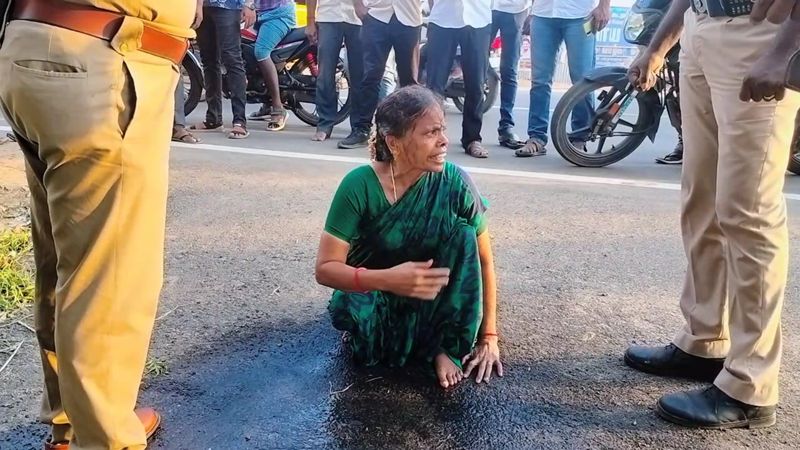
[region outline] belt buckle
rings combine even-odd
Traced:
[[[708,15],[708,11],[707,2],[709,0],[691,0],[691,5],[693,10],[698,14]]]

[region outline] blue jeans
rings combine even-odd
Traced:
[[[333,130],[338,114],[338,104],[339,100],[336,88],[336,71],[343,42],[346,49],[346,62],[350,79],[349,93],[352,105],[357,97],[361,92],[361,82],[363,75],[363,54],[362,43],[360,39],[361,26],[342,22],[317,22],[318,32],[317,60],[319,68],[319,72],[316,82],[316,103],[319,120],[316,130],[329,133]],[[356,115],[350,114],[351,127],[355,126]]]
[[[502,44],[500,68],[501,84],[500,98],[501,100],[498,132],[502,134],[511,131],[514,126],[513,111],[518,87],[517,76],[521,46],[523,25],[528,14],[527,10],[517,14],[513,14],[497,11],[493,11],[492,31],[491,38],[495,39],[499,30]]]
[[[587,36],[583,28],[586,18],[574,19],[545,18],[534,16],[531,23],[532,77],[532,86],[530,92],[530,104],[528,126],[528,137],[547,144],[552,84],[556,65],[556,58],[562,42],[566,44],[570,77],[573,83],[582,79],[595,66],[595,38],[593,34]],[[591,94],[586,97],[585,102],[576,106],[572,113],[572,129],[575,130],[589,127],[593,111]]]

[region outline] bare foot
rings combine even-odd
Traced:
[[[435,369],[440,385],[445,389],[454,386],[464,378],[463,373],[458,367],[444,352],[435,357],[434,364]]]
[[[328,137],[327,133],[323,131],[318,131],[312,136],[311,140],[317,142],[321,142],[325,141]]]

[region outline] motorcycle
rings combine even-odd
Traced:
[[[458,110],[463,113],[465,93],[465,89],[460,61],[461,55],[461,50],[459,46],[444,93],[446,98],[450,98]],[[492,108],[496,102],[499,94],[500,82],[500,76],[497,68],[490,64],[487,70],[486,81],[484,87],[483,114],[484,114]],[[428,57],[426,36],[422,38],[420,49],[420,57],[418,77],[419,82],[424,84],[426,76],[425,67]],[[491,51],[495,52],[499,49],[500,43],[499,39],[495,39],[492,44]],[[423,28],[427,30],[427,21],[423,23]]]
[[[678,130],[682,129],[679,96],[679,54],[680,48],[678,43],[667,53],[664,65],[658,75],[656,85],[647,92],[638,92],[628,81],[626,67],[598,67],[569,89],[558,102],[553,114],[551,124],[551,138],[558,153],[569,162],[579,167],[602,167],[618,162],[632,153],[648,138],[654,143],[661,121],[662,115],[666,111],[671,125]],[[671,0],[637,0],[629,12],[624,25],[623,36],[626,41],[644,48],[650,43],[656,30],[671,4]],[[584,101],[587,95],[591,95],[594,102],[590,126],[569,130],[570,118],[573,109]],[[800,135],[795,131],[790,162],[788,170],[800,175]],[[622,138],[619,143],[606,148],[607,141],[614,138]],[[637,113],[635,121],[627,115],[633,110]],[[589,143],[597,143],[597,149],[590,151]]]
[[[316,78],[319,72],[316,57],[316,48],[305,35],[305,27],[293,29],[276,47],[270,55],[278,70],[281,99],[286,109],[291,110],[302,122],[315,127],[319,121],[316,112]],[[256,104],[270,104],[271,100],[256,60],[254,51],[257,34],[253,29],[242,29],[241,34],[241,45],[247,81],[246,96],[247,103]],[[198,104],[202,91],[202,69],[193,47],[183,60],[184,85],[188,85],[185,109],[187,116]],[[349,72],[341,58],[337,65],[335,75],[337,91],[339,97],[338,110],[335,123],[342,123],[349,115],[351,107]],[[223,68],[222,92],[226,99],[231,97],[226,75]]]

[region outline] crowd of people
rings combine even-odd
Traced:
[[[288,0],[139,0],[17,0],[13,10],[0,0],[0,104],[24,155],[31,198],[31,222],[36,272],[35,319],[44,377],[41,419],[52,427],[44,449],[143,449],[162,421],[155,409],[135,408],[163,280],[171,112],[163,103],[181,97],[177,69],[197,28],[205,70],[208,110],[203,124],[186,127],[184,117],[174,119],[173,139],[186,140],[191,131],[221,128],[220,63],[231,80],[234,139],[247,137],[247,119],[263,118],[274,132],[285,127],[286,111],[275,101],[246,118],[239,44],[240,23],[258,27],[257,60],[271,93],[275,92],[274,66],[267,55],[294,22]],[[397,366],[419,363],[446,389],[475,373],[478,382],[503,373],[499,347],[496,277],[486,215],[488,206],[470,176],[446,159],[448,144],[441,95],[457,46],[461,46],[467,91],[460,143],[468,154],[483,158],[479,87],[485,74],[488,45],[493,31],[519,36],[530,6],[526,2],[490,0],[438,0],[431,3],[429,42],[437,57],[427,59],[427,89],[416,80],[422,9],[416,0],[318,1],[310,14],[309,33],[332,52],[349,43],[350,65],[362,64],[350,135],[339,146],[369,146],[372,163],[352,170],[338,186],[321,237],[315,270],[317,282],[335,289],[328,307],[334,328],[344,331],[357,362]],[[646,373],[703,380],[707,387],[664,395],[655,406],[660,417],[682,426],[709,428],[762,428],[776,424],[782,346],[781,316],[788,274],[788,226],[783,186],[800,93],[786,88],[793,56],[800,53],[800,4],[795,0],[757,0],[751,12],[696,0],[675,0],[650,44],[631,65],[628,78],[640,91],[652,88],[668,51],[681,39],[681,134],[686,147],[682,184],[681,230],[688,263],[680,303],[686,321],[668,346],[630,346],[623,356],[627,365]],[[556,48],[565,41],[575,79],[588,67],[591,35],[608,22],[608,1],[535,0],[532,19],[534,74],[528,136],[524,143],[514,136],[511,115],[514,64],[506,61],[499,141],[525,156],[544,154],[547,102]],[[392,50],[401,87],[379,103],[380,85]],[[322,116],[315,140],[328,138],[334,122]]]
[[[317,47],[316,109],[319,121],[312,140],[321,142],[331,137],[338,113],[338,94],[335,73],[343,45],[349,72],[352,103],[349,135],[337,144],[342,149],[366,147],[373,132],[374,115],[378,102],[395,88],[393,80],[401,87],[423,83],[437,94],[444,95],[458,49],[465,90],[461,136],[461,145],[466,153],[477,158],[489,157],[483,143],[484,84],[487,76],[490,44],[499,33],[502,43],[500,69],[500,120],[497,128],[498,144],[515,150],[519,157],[545,155],[551,90],[559,47],[566,45],[571,80],[577,81],[595,66],[595,34],[606,26],[610,19],[610,0],[544,1],[518,0],[374,0],[365,2],[345,0],[307,0],[306,34]],[[267,130],[278,131],[284,128],[287,117],[279,96],[275,67],[268,55],[295,24],[294,1],[287,0],[205,0],[199,10],[198,44],[202,58],[208,107],[204,121],[187,129],[183,114],[177,106],[173,139],[184,142],[198,142],[192,131],[217,130],[222,127],[221,102],[221,61],[228,75],[233,116],[230,138],[247,138],[247,118],[244,113],[245,95],[244,65],[240,52],[239,22],[257,29],[256,57],[273,103],[250,115],[250,120],[267,120]],[[526,139],[520,139],[514,131],[513,111],[517,95],[518,71],[522,39],[524,33],[532,33],[532,87]],[[575,113],[575,125],[586,127],[591,114],[591,99],[587,97],[586,103]],[[420,67],[420,42],[423,26],[427,26],[427,53],[436,57],[426,58],[424,67]],[[176,92],[176,101],[182,95],[180,86]]]

